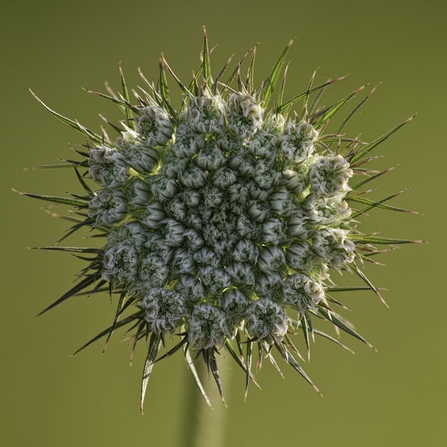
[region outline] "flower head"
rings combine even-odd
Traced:
[[[359,188],[381,174],[365,168],[368,153],[403,124],[371,143],[345,137],[340,133],[347,119],[334,135],[324,132],[334,116],[361,88],[328,108],[317,108],[317,99],[309,106],[309,96],[337,80],[329,81],[283,101],[285,75],[274,105],[270,104],[289,45],[280,56],[268,78],[255,89],[252,63],[245,79],[240,74],[241,63],[224,84],[220,81],[225,68],[214,80],[211,73],[208,43],[205,32],[202,61],[191,84],[183,84],[162,57],[157,87],[143,77],[147,92],[136,94],[137,105],[131,104],[124,79],[122,94],[100,95],[119,105],[126,117],[120,137],[114,140],[104,131],[101,136],[75,122],[50,111],[90,139],[86,149],[78,151],[80,161],[71,161],[85,193],[68,198],[31,196],[74,206],[80,218],[71,232],[88,226],[104,237],[105,243],[101,249],[81,248],[75,250],[95,255],[80,275],[81,281],[48,309],[85,289],[94,294],[106,289],[119,298],[116,317],[106,334],[121,326],[132,325],[135,329],[135,344],[145,337],[150,341],[145,370],[150,372],[166,335],[178,334],[181,340],[166,356],[182,347],[186,356],[192,351],[202,356],[218,382],[215,354],[225,348],[245,372],[248,388],[253,343],[273,361],[272,347],[312,384],[294,358],[293,333],[301,332],[310,351],[309,335],[329,336],[313,329],[311,317],[316,315],[368,344],[331,308],[332,303],[340,304],[330,296],[338,290],[331,279],[331,270],[355,272],[379,297],[379,293],[358,266],[378,251],[374,245],[412,242],[361,234],[356,222],[367,211],[376,207],[401,210],[366,198]],[[168,95],[167,72],[171,75],[185,96],[182,104],[177,110]],[[304,102],[302,115],[289,113],[300,100]],[[143,380],[143,397],[149,375],[145,373]],[[349,184],[353,176],[362,176],[362,180]]]

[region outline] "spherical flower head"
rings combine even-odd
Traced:
[[[205,34],[201,65],[191,83],[182,84],[162,57],[157,87],[145,81],[148,93],[136,95],[138,104],[132,106],[126,90],[108,97],[125,111],[121,136],[114,141],[104,132],[98,135],[68,118],[63,119],[90,140],[87,152],[78,151],[82,161],[72,163],[85,194],[65,198],[32,195],[76,207],[76,224],[69,233],[88,226],[106,241],[101,249],[80,248],[76,251],[94,254],[87,267],[81,271],[81,281],[52,306],[86,289],[93,294],[108,289],[112,297],[119,296],[116,317],[108,332],[128,323],[135,327],[135,345],[142,339],[150,340],[143,382],[143,391],[165,335],[177,333],[180,341],[166,356],[182,348],[190,364],[190,349],[203,359],[219,385],[215,356],[224,346],[244,371],[247,379],[251,377],[252,345],[257,344],[259,355],[272,357],[273,348],[309,381],[293,356],[294,345],[289,337],[296,332],[303,334],[309,351],[309,333],[332,337],[312,328],[311,316],[317,316],[367,343],[330,307],[331,303],[340,304],[329,294],[337,289],[331,279],[332,270],[355,272],[377,295],[377,290],[360,270],[356,262],[379,252],[374,244],[392,244],[394,240],[361,234],[356,221],[367,211],[376,207],[401,210],[368,199],[356,189],[380,175],[365,168],[366,156],[378,143],[365,144],[359,140],[324,132],[335,114],[347,102],[347,98],[326,109],[315,109],[319,96],[309,105],[309,95],[320,90],[333,81],[314,87],[288,100],[283,99],[285,77],[273,106],[271,100],[288,46],[266,80],[257,89],[253,84],[253,65],[243,80],[240,64],[226,84],[211,76],[209,48]],[[166,72],[171,74],[185,96],[179,107],[170,100]],[[300,98],[304,100],[302,117],[290,112]],[[354,174],[363,175],[362,180],[350,187],[349,182]],[[336,150],[331,146],[340,137]],[[366,208],[352,209],[359,203]],[[109,123],[117,130],[118,124]]]

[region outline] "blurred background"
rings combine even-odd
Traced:
[[[226,362],[227,446],[401,447],[447,445],[446,415],[447,373],[445,319],[447,308],[444,286],[446,273],[445,198],[442,188],[446,173],[445,126],[447,43],[445,36],[446,3],[438,1],[277,1],[166,0],[126,1],[0,0],[1,95],[1,243],[2,283],[0,444],[6,446],[181,446],[182,417],[187,410],[185,384],[190,379],[180,353],[156,365],[148,387],[144,417],[139,412],[139,387],[145,352],[142,344],[129,368],[130,347],[116,333],[103,356],[101,341],[74,357],[68,356],[111,322],[115,311],[106,295],[74,298],[37,319],[35,315],[64,293],[84,263],[65,253],[29,251],[27,247],[51,245],[61,237],[68,224],[44,213],[45,204],[15,194],[10,190],[62,195],[67,191],[80,192],[73,171],[26,171],[22,169],[71,157],[68,144],[85,143],[83,138],[45,112],[27,90],[31,89],[53,109],[98,131],[101,121],[98,112],[114,120],[121,117],[112,106],[80,88],[104,91],[104,80],[119,89],[118,65],[121,60],[129,86],[141,85],[137,70],[139,66],[149,80],[155,78],[161,51],[181,79],[188,80],[199,62],[203,25],[207,26],[211,46],[218,45],[213,54],[214,70],[218,70],[232,53],[238,61],[248,49],[260,41],[255,77],[258,83],[264,78],[291,37],[297,38],[289,53],[288,97],[303,90],[317,67],[317,83],[349,73],[347,79],[331,87],[323,101],[327,105],[365,83],[382,85],[346,130],[370,141],[417,112],[417,117],[375,151],[386,156],[375,163],[375,168],[400,167],[378,181],[377,198],[411,187],[392,204],[421,212],[422,216],[376,210],[362,221],[363,231],[380,231],[386,236],[428,240],[429,244],[405,246],[381,256],[387,267],[367,266],[366,273],[377,286],[389,289],[384,294],[389,310],[369,291],[336,296],[354,310],[345,314],[377,349],[377,353],[347,335],[341,340],[356,352],[355,356],[322,339],[317,340],[310,363],[304,368],[325,395],[322,399],[285,363],[283,380],[268,362],[257,376],[263,390],[251,388],[247,403],[243,403],[244,377],[233,361]],[[66,244],[88,244],[84,233]],[[356,277],[340,280],[358,284]]]

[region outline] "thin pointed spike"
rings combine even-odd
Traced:
[[[88,201],[75,200],[75,199],[53,196],[41,195],[22,192],[13,189],[13,191],[21,195],[36,199],[41,200],[73,206],[81,208],[88,208]]]
[[[246,59],[249,53],[248,51],[243,57],[230,75],[227,81],[227,82],[224,83],[224,85],[230,87],[234,79],[238,72],[238,71]]]
[[[348,160],[351,164],[355,164],[357,162],[377,146],[387,139],[402,127],[411,121],[416,117],[416,114],[396,126],[388,132],[383,135],[372,142],[363,147],[355,154]]]
[[[263,107],[267,107],[277,82],[282,65],[289,50],[295,39],[291,39],[288,44],[279,57],[264,85],[262,99],[262,103]]]
[[[312,91],[312,86],[316,76],[317,70],[315,70],[312,75],[308,85],[308,88],[305,95],[303,107],[301,115],[306,122],[308,118],[308,103],[310,95],[311,89]]]
[[[308,362],[310,362],[311,355],[311,351],[309,335],[309,329],[306,318],[303,315],[301,318],[301,326],[303,333],[307,350],[307,354]]]
[[[82,126],[76,121],[74,121],[54,111],[50,108],[41,100],[34,93],[30,88],[29,90],[36,100],[48,111],[59,120],[73,128],[75,130],[85,135],[89,138],[96,143],[101,144],[102,138],[94,132]]]
[[[154,361],[159,349],[160,345],[160,336],[152,332],[151,336],[146,360],[143,372],[141,387],[140,410],[143,414],[143,407],[144,399],[146,392],[148,381],[154,365]]]
[[[248,394],[250,379],[252,363],[252,342],[248,341],[246,345],[246,355],[245,359],[246,367],[246,377],[244,401],[246,401]]]
[[[369,94],[358,103],[345,118],[342,122],[337,132],[335,133],[339,134],[349,121],[356,112],[367,102],[374,93],[380,84],[379,84],[372,89]]]
[[[129,94],[127,86],[122,68],[121,62],[120,61],[119,67],[119,71],[121,83],[122,91],[122,95],[126,102],[129,103],[130,99],[129,98]],[[126,117],[128,121],[129,125],[134,131],[136,127],[135,123],[132,119],[132,117],[131,110],[127,107],[126,106],[125,113]]]
[[[206,403],[210,409],[213,409],[212,405],[208,397],[202,384],[198,373],[195,367],[193,360],[189,351],[188,346],[186,346],[185,349],[185,357],[187,365],[191,372],[202,396],[205,399]]]
[[[226,406],[225,400],[224,398],[222,386],[218,370],[215,354],[212,350],[209,355],[209,366],[212,374],[215,381],[223,404]]]
[[[366,276],[358,267],[355,263],[350,263],[349,266],[350,270],[355,272],[371,289],[379,298],[385,306],[389,308],[388,304],[386,302],[377,289]]]
[[[219,72],[217,75],[212,87],[212,91],[215,96],[216,96],[219,83],[219,82],[225,71],[228,67],[232,60],[233,56],[231,56],[223,67]]]
[[[253,48],[252,52],[252,56],[249,68],[248,69],[247,78],[246,82],[247,86],[246,88],[250,94],[254,88],[254,72],[256,56],[257,47],[257,43]]]
[[[277,100],[276,113],[280,114],[279,110],[280,110],[283,99],[286,81],[288,70],[290,63],[290,61],[286,66],[284,71],[283,78],[282,82],[281,83],[277,97]]]
[[[109,333],[112,327],[113,326],[110,326],[98,334],[82,346],[73,353],[72,356],[76,355],[78,353],[90,345],[104,336]],[[135,319],[135,317],[136,313],[120,321],[116,324],[115,329],[117,329],[131,322]]]
[[[319,112],[315,115],[320,119],[314,124],[315,129],[320,129],[327,125],[328,123],[343,106],[351,99],[355,96],[367,86],[365,85],[359,88],[351,93],[347,95],[339,101],[333,105],[321,112]]]
[[[208,41],[206,28],[204,26],[203,28],[203,48],[202,52],[203,64],[203,76],[206,84],[211,85],[212,85],[213,81],[211,75],[210,55]]]
[[[371,348],[376,351],[376,349],[363,337],[341,320],[338,315],[333,312],[329,312],[325,307],[319,306],[318,307],[319,312],[329,321],[337,327],[345,332],[361,341]]]
[[[329,335],[325,333],[318,330],[313,331],[318,335],[331,341],[335,343],[349,352],[353,354],[355,354],[355,352],[345,345],[340,342],[340,341]]]
[[[322,397],[322,395],[320,391],[301,367],[287,348],[282,345],[282,344],[275,341],[275,346],[278,350],[285,361],[295,369]]]
[[[397,167],[397,165],[384,170],[379,172],[361,181],[360,181],[351,187],[352,190],[354,190],[358,189],[366,184],[371,181],[393,170]]]
[[[171,76],[179,86],[182,91],[190,98],[194,97],[193,96],[193,95],[189,89],[185,86],[175,74],[167,62],[163,55],[161,57],[163,61],[163,63],[165,67]]]
[[[81,291],[98,280],[96,275],[92,275],[85,278],[71,289],[50,305],[39,313],[37,316],[41,315],[60,304],[77,293]]]
[[[92,190],[86,183],[76,167],[74,167],[76,175],[84,190],[92,197],[94,196],[94,192]]]
[[[118,322],[122,312],[123,303],[125,302],[126,293],[122,292],[119,299],[116,310],[115,316],[109,332],[103,347],[103,354],[106,350],[109,342]]]
[[[307,92],[308,91],[305,91],[293,97],[281,105],[279,112],[280,113],[281,113],[286,109],[293,106],[294,104],[306,96]],[[331,84],[339,81],[344,79],[347,76],[345,76],[338,78],[329,80],[324,83],[312,88],[309,92],[309,94],[320,90],[324,89]],[[309,112],[314,108],[312,106]]]

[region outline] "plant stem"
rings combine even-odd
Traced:
[[[183,426],[180,432],[179,447],[225,447],[226,425],[228,414],[228,410],[222,402],[212,375],[208,376],[205,365],[201,358],[194,362],[206,393],[214,407],[210,408],[201,394],[190,371],[186,370],[185,376],[185,385],[183,419]],[[228,385],[229,373],[227,364],[219,366],[219,373],[223,386]]]

